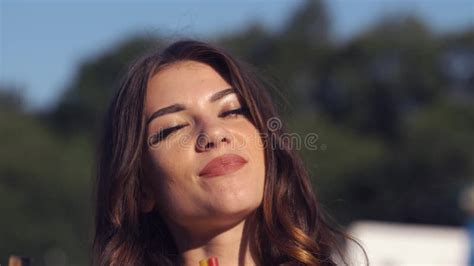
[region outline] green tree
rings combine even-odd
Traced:
[[[96,133],[112,95],[119,85],[120,78],[126,71],[128,66],[133,60],[147,52],[157,48],[161,45],[157,38],[149,37],[132,37],[107,51],[103,54],[85,61],[80,65],[76,75],[70,83],[57,105],[46,115],[46,119],[53,122],[53,126],[62,133],[82,133],[90,134],[90,132]]]

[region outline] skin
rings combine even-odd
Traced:
[[[199,260],[212,256],[217,256],[221,265],[253,265],[254,261],[247,233],[255,210],[262,203],[265,173],[264,151],[259,132],[244,114],[226,112],[243,107],[236,93],[229,94],[215,101],[210,101],[211,97],[216,93],[232,87],[209,65],[193,61],[182,61],[166,67],[153,76],[148,83],[145,106],[145,114],[148,119],[159,109],[178,103],[183,104],[187,109],[157,117],[147,125],[147,136],[151,137],[161,130],[178,125],[184,125],[160,141],[149,147],[145,153],[145,169],[146,183],[142,211],[158,210],[168,226],[179,248],[184,265],[199,265]],[[215,157],[229,153],[238,154],[248,161],[244,166],[235,172],[211,178],[199,176],[201,169]]]

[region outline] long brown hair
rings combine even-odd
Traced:
[[[299,156],[281,137],[284,132],[284,128],[269,128],[266,122],[279,117],[268,90],[262,81],[249,66],[233,58],[227,53],[206,43],[194,41],[179,41],[169,46],[161,52],[155,52],[145,56],[132,65],[109,107],[104,124],[103,135],[99,149],[98,171],[95,190],[96,201],[95,234],[93,249],[93,265],[173,265],[179,263],[179,254],[173,239],[162,218],[156,211],[148,213],[140,212],[139,205],[144,181],[142,159],[146,145],[146,123],[144,115],[144,105],[147,83],[150,77],[164,66],[185,60],[197,61],[211,66],[238,92],[249,111],[249,118],[264,137],[266,173],[263,202],[256,212],[257,222],[252,235],[256,262],[261,265],[295,264],[302,265],[334,265],[333,255],[338,253],[340,258],[344,257],[341,246],[341,240],[351,238],[328,222],[327,217],[317,201],[310,182],[308,174]]]

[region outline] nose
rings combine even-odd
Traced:
[[[220,121],[211,120],[207,120],[202,122],[202,126],[197,138],[196,143],[196,152],[202,152],[221,147],[222,145],[231,144],[232,140],[232,137],[229,131],[224,127]]]

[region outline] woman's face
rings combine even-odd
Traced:
[[[200,226],[224,225],[240,221],[258,207],[262,201],[265,174],[264,151],[259,132],[246,116],[246,112],[238,96],[227,82],[212,68],[205,64],[193,61],[182,61],[166,67],[153,76],[148,83],[145,107],[145,114],[149,122],[147,126],[147,136],[149,143],[145,156],[145,175],[149,183],[147,195],[164,218],[173,224],[190,228]]]

